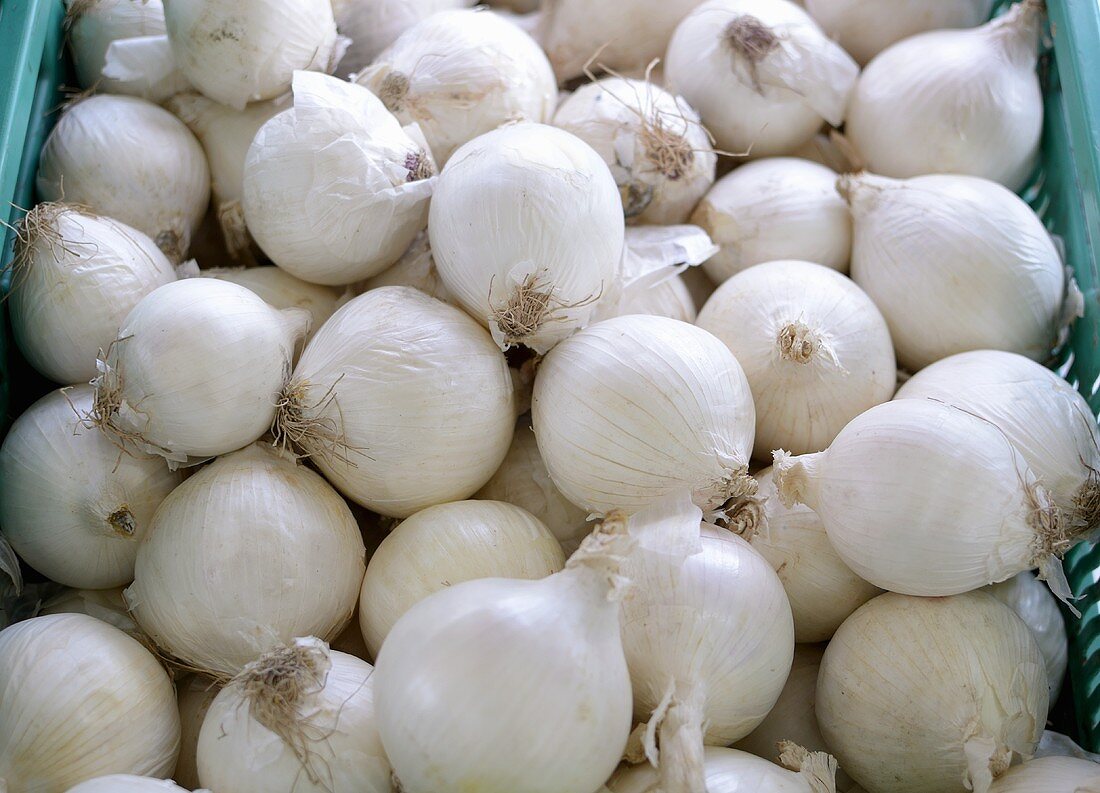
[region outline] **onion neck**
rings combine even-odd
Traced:
[[[659,749],[657,754],[658,788],[662,793],[707,793],[704,760],[704,712],[705,698],[701,685],[687,683],[676,683],[670,694],[654,714],[651,726],[656,720]]]
[[[594,587],[609,601],[618,601],[624,596],[629,583],[620,573],[621,566],[636,544],[635,540],[629,535],[627,514],[617,510],[609,513],[602,522],[583,540],[578,548],[567,561],[564,572],[570,573],[578,580],[587,582]]]
[[[773,452],[774,480],[781,503],[788,508],[800,503],[815,509],[818,502],[820,468],[827,451],[795,456],[783,450],[777,450]]]
[[[1041,0],[1024,0],[1015,5],[1006,13],[987,24],[984,30],[1014,64],[1029,71],[1033,70],[1037,59],[1042,21],[1045,10],[1045,2]]]
[[[761,498],[750,496],[736,502],[725,510],[728,519],[727,528],[731,531],[750,543],[757,533],[767,528],[767,518]]]
[[[136,531],[137,525],[136,520],[127,504],[123,504],[109,514],[106,518],[106,522],[111,527],[111,532],[121,537],[128,539],[133,537]]]
[[[812,793],[836,793],[836,784],[835,779],[838,768],[837,759],[824,752],[812,752],[790,741],[779,741],[777,748],[780,752],[779,760],[781,765],[800,774]]]
[[[776,348],[781,360],[799,365],[805,365],[817,360],[826,360],[836,365],[840,365],[835,351],[822,334],[800,321],[794,321],[783,324],[777,333]]]

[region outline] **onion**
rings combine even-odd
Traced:
[[[187,789],[179,786],[170,780],[151,777],[119,774],[99,777],[81,783],[69,789],[66,793],[186,793]]]
[[[170,41],[166,33],[155,35],[140,36],[112,41],[107,49],[102,74],[116,86],[111,92],[138,96],[159,103],[180,92],[189,90],[192,86],[177,65]]]
[[[866,67],[853,93],[845,130],[867,169],[887,176],[908,177],[932,173],[961,173],[992,179],[1015,191],[1021,187],[1030,174],[1037,158],[1043,119],[1043,94],[1035,71],[1043,4],[1040,0],[1026,0],[1013,6],[1005,15],[977,29],[935,31],[905,39],[884,50]],[[896,3],[889,12],[897,17]]]
[[[703,264],[708,274],[718,284],[737,273],[759,263],[788,259],[814,262],[842,272],[847,272],[851,251],[851,221],[847,207],[835,188],[836,174],[824,166],[795,158],[768,158],[742,165],[716,183],[695,210],[691,221],[704,228],[720,248],[720,252]]]
[[[147,235],[174,261],[182,260],[206,210],[210,192],[209,169],[201,147],[183,123],[166,110],[136,97],[102,95],[89,97],[67,107],[49,135],[42,150],[36,185],[41,200],[83,204],[94,212],[131,226]]]
[[[267,444],[255,444],[213,462],[188,479],[163,502],[138,553],[134,582],[125,592],[126,601],[139,624],[163,651],[191,668],[220,676],[233,675],[263,651],[299,636],[336,637],[350,620],[364,570],[364,548],[357,524],[346,505],[321,477]]]
[[[784,745],[784,762],[797,770],[790,770],[739,750],[720,747],[706,747],[702,757],[705,774],[705,793],[823,793],[835,793],[834,775],[836,771],[836,760],[820,752],[807,753],[802,747]],[[623,767],[609,782],[610,793],[647,793],[661,788],[655,788],[657,774],[650,766]]]
[[[50,379],[63,384],[87,382],[96,375],[96,354],[110,346],[128,312],[147,294],[177,277],[171,264],[150,238],[129,226],[64,204],[44,203],[33,208],[23,219],[15,244],[11,293],[9,299],[14,337],[22,353],[35,369]]]
[[[204,787],[236,793],[268,793],[275,790],[313,791],[328,793],[391,793],[391,772],[382,747],[375,722],[371,665],[353,656],[331,650],[317,638],[307,637],[274,649],[245,667],[215,698],[204,720],[198,743],[198,771]]]
[[[408,29],[364,71],[358,74],[355,81],[373,91],[403,124],[418,123],[438,164],[444,164],[460,145],[509,121],[549,122],[557,101],[557,89],[552,69],[539,45],[517,26],[493,13],[477,10],[455,10],[432,14]]]
[[[798,454],[823,450],[849,421],[875,405],[890,400],[897,380],[893,348],[885,320],[867,295],[846,277],[819,265],[796,261],[777,261],[754,266],[730,278],[712,295],[698,317],[698,325],[724,342],[743,367],[757,407],[754,457],[767,458],[772,450],[782,448]]]
[[[143,643],[148,643],[148,639],[137,625],[128,611],[123,595],[123,587],[117,587],[112,589],[94,590],[66,590],[43,603],[36,615],[43,616],[54,614],[83,614],[94,617],[115,627]]]
[[[421,232],[398,261],[381,273],[353,286],[352,289],[358,294],[384,286],[406,286],[415,288],[436,299],[454,305],[455,302],[443,284],[436,268],[426,232]]]
[[[603,321],[560,343],[543,361],[536,376],[532,412],[538,445],[554,483],[571,502],[596,513],[618,508],[633,512],[678,489],[689,488],[696,503],[709,513],[722,509],[726,502],[750,494],[755,484],[745,472],[754,434],[755,413],[747,379],[736,359],[720,341],[699,328],[664,317],[628,316]]]
[[[489,479],[507,452],[514,426],[513,391],[507,364],[484,329],[460,311],[407,287],[386,287],[369,291],[342,306],[314,337],[304,351],[285,392],[275,428],[280,438],[295,443],[342,493],[358,503],[384,515],[404,518],[427,506],[469,497]]]
[[[181,731],[180,752],[172,778],[187,789],[195,789],[200,787],[197,765],[197,745],[202,724],[211,704],[223,686],[200,675],[191,675],[184,682],[177,684]]]
[[[1069,757],[1052,757],[1034,759],[1009,769],[990,786],[990,793],[1089,793],[1100,788],[1100,765],[1093,761]]]
[[[171,681],[156,659],[136,641],[114,627],[84,614],[62,614],[34,618],[12,625],[0,633],[0,738],[0,788],[12,791],[63,791],[85,780],[114,773],[166,776],[174,766],[181,732]]]
[[[791,152],[812,138],[825,121],[837,127],[844,121],[848,101],[859,72],[857,64],[838,46],[830,41],[805,11],[787,0],[710,0],[697,7],[678,26],[669,43],[665,66],[666,86],[696,109],[721,148],[733,153],[766,156]]]
[[[974,592],[947,598],[913,598],[887,592],[862,607],[840,627],[824,654],[817,686],[816,711],[822,734],[844,769],[868,790],[898,793],[987,793],[994,778],[1004,773],[1015,757],[1030,758],[1038,742],[1047,712],[1047,685],[1040,653],[1028,630],[1010,609],[985,593]]]
[[[714,180],[716,159],[707,131],[701,124],[698,115],[685,101],[646,81],[617,78],[605,78],[581,87],[563,101],[554,115],[553,123],[589,144],[603,159],[610,169],[622,197],[625,215],[630,222],[660,224],[684,223]]]
[[[436,265],[447,289],[472,316],[486,323],[501,346],[524,344],[542,354],[589,320],[599,299],[617,285],[624,238],[622,208],[615,182],[600,156],[575,136],[545,125],[517,124],[486,133],[463,146],[453,155],[440,177],[430,208],[429,233]]]
[[[338,31],[352,40],[339,65],[340,74],[356,73],[370,64],[406,30],[431,15],[444,10],[467,7],[474,4],[474,0],[332,0]]]
[[[307,342],[336,310],[341,294],[334,288],[306,282],[294,277],[281,268],[272,266],[242,268],[212,268],[201,271],[201,275],[240,285],[250,290],[276,309],[300,308],[308,311],[311,317],[310,330],[305,337]]]
[[[459,501],[427,508],[416,513],[401,523],[386,537],[370,560],[360,595],[360,624],[370,655],[376,658],[386,636],[402,615],[428,595],[461,582],[484,578],[540,579],[561,570],[566,562],[560,544],[539,520],[520,507],[498,501]]]
[[[1057,700],[1066,671],[1068,659],[1068,643],[1064,619],[1056,601],[1047,588],[1029,572],[1023,572],[1005,581],[988,587],[987,591],[1007,605],[1020,617],[1032,632],[1043,658],[1048,680],[1051,705]]]

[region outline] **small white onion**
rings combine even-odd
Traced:
[[[1031,758],[1045,724],[1048,696],[1042,657],[1027,628],[1011,610],[986,593],[972,592],[947,598],[918,598],[889,593],[879,596],[854,613],[837,631],[822,659],[816,694],[816,713],[823,736],[848,774],[868,790],[898,793],[987,793],[994,778],[1004,773],[1015,758]]]
[[[461,582],[483,578],[539,579],[561,570],[566,562],[560,544],[539,520],[520,507],[497,501],[471,500],[438,505],[421,510],[400,523],[383,541],[369,561],[360,596],[360,624],[370,655],[376,658],[387,634],[400,617],[418,602],[434,592]]]
[[[125,592],[126,601],[139,624],[165,652],[185,662],[189,667],[220,675],[233,675],[263,651],[299,636],[335,637],[342,631],[352,614],[364,571],[364,547],[357,523],[342,498],[318,475],[268,444],[256,444],[218,459],[189,478],[163,502],[138,553],[134,582]]]
[[[406,286],[415,288],[434,298],[446,303],[457,305],[440,278],[433,258],[426,230],[418,234],[410,246],[397,262],[379,274],[352,286],[352,290],[357,294],[385,286]]]
[[[989,793],[1090,793],[1100,789],[1100,765],[1093,761],[1071,757],[1050,756],[1037,758],[1011,768],[991,785]]]
[[[524,344],[542,353],[589,321],[599,299],[617,287],[624,236],[624,222],[618,190],[604,161],[587,144],[567,132],[546,125],[525,123],[504,127],[471,140],[455,153],[440,176],[430,208],[429,234],[436,265],[447,288],[471,315],[487,324],[501,346]]]
[[[415,128],[403,129],[378,98],[365,88],[317,73],[300,71],[293,78],[294,105],[263,124],[253,140],[244,163],[243,207],[248,229],[266,254],[277,264],[303,280],[330,285],[348,284],[380,272],[398,259],[426,223],[435,166]]]
[[[561,103],[554,115],[553,123],[589,144],[606,161],[619,188],[628,222],[660,224],[685,223],[694,208],[715,179],[716,156],[707,132],[695,111],[682,99],[649,82],[614,77],[602,79],[579,88]]]
[[[189,790],[201,787],[199,780],[197,765],[197,746],[202,723],[211,704],[223,686],[212,680],[200,675],[191,675],[181,683],[177,683],[178,703],[181,725],[181,736],[179,757],[172,777],[175,781]]]
[[[431,15],[408,29],[355,80],[375,93],[403,124],[418,124],[438,164],[443,165],[460,145],[505,123],[515,121],[549,122],[557,101],[557,89],[553,71],[538,44],[520,28],[496,14],[479,9],[445,11]]]
[[[190,788],[181,787],[169,779],[161,779],[154,777],[118,774],[94,778],[86,781],[68,789],[67,793],[186,793]]]
[[[274,649],[245,667],[216,697],[205,716],[198,744],[198,767],[203,786],[233,793],[268,793],[279,790],[300,793],[391,793],[391,772],[376,727],[371,664],[349,655],[331,650],[318,638],[308,637]]]
[[[798,746],[785,747],[784,761],[797,770],[792,770],[736,749],[707,746],[701,758],[705,770],[705,793],[835,793],[834,775],[836,771],[836,760],[820,752],[807,753]],[[611,793],[648,793],[662,788],[656,788],[658,774],[648,764],[622,768],[607,784]]]
[[[938,30],[904,39],[884,50],[867,65],[852,94],[845,132],[869,170],[895,178],[934,173],[957,173],[985,177],[1018,191],[1030,174],[1037,157],[1043,121],[1043,94],[1035,71],[1043,5],[1042,0],[1027,0],[1014,5],[1006,14],[979,28],[964,30]],[[897,16],[896,4],[892,4],[889,13]]]
[[[824,166],[801,159],[785,157],[763,159],[740,166],[717,182],[694,211],[692,222],[704,228],[721,250],[703,264],[708,274],[718,284],[733,275],[756,264],[785,259],[809,261],[843,272],[848,270],[852,241],[851,221],[847,206],[836,190],[836,174]]]
[[[1029,572],[1025,571],[1005,581],[989,586],[987,591],[1009,606],[1025,623],[1031,631],[1044,658],[1050,692],[1050,704],[1054,704],[1059,694],[1068,664],[1068,644],[1065,623],[1057,602],[1047,587]]]
[[[39,196],[46,201],[62,201],[86,206],[94,212],[134,227],[149,236],[174,262],[182,260],[206,210],[210,192],[209,168],[201,146],[184,124],[171,113],[143,99],[128,96],[94,95],[67,107],[49,135],[42,150],[36,184]]]
[[[166,32],[163,6],[161,0],[66,0],[67,43],[71,52],[78,85],[85,89],[94,87],[99,93],[131,93],[120,88],[119,82],[103,76],[107,53],[112,42],[134,38],[160,35]]]
[[[474,4],[476,0],[332,0],[337,28],[341,34],[352,39],[346,53],[339,63],[339,74],[349,74],[357,72],[370,64],[406,30],[431,15],[441,11],[467,7]]]
[[[104,622],[82,614],[61,614],[28,619],[0,631],[0,744],[0,789],[18,793],[25,791],[56,793],[91,778],[117,773],[158,776],[168,775],[175,764],[181,729],[171,680],[156,659],[134,639]]]
[[[334,288],[310,283],[294,277],[281,268],[273,266],[234,268],[213,268],[200,271],[200,275],[240,285],[255,293],[267,303],[277,309],[299,308],[308,311],[311,318],[310,329],[304,338],[308,341],[336,310],[341,294]]]
[[[720,147],[734,154],[765,156],[789,153],[813,137],[825,122],[838,127],[844,120],[850,94],[860,71],[850,56],[828,38],[804,10],[788,0],[710,0],[693,10],[678,26],[669,43],[665,64],[666,86],[696,109]]]

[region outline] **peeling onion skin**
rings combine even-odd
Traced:
[[[66,0],[66,8],[69,16],[68,43],[77,77],[77,82],[81,88],[95,87],[99,93],[129,93],[119,90],[119,82],[103,76],[107,51],[112,41],[137,37],[161,35],[166,33],[162,0],[94,0],[91,4],[77,0]]]
[[[990,793],[1091,793],[1095,790],[1100,790],[1100,766],[1094,761],[1072,757],[1050,756],[1033,759],[1011,768],[990,787]]]

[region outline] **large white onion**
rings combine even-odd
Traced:
[[[211,704],[221,689],[221,685],[212,680],[201,675],[192,675],[177,685],[181,730],[180,750],[176,766],[171,778],[187,789],[195,789],[200,787],[197,765],[197,746],[202,723]]]
[[[541,364],[535,382],[532,410],[537,443],[556,487],[572,502],[596,513],[618,508],[633,512],[679,488],[691,489],[695,502],[708,513],[720,510],[728,501],[745,495],[756,485],[746,473],[754,435],[755,413],[747,379],[736,359],[718,339],[697,327],[662,317],[635,315],[610,319],[587,328],[556,346]]]
[[[1037,758],[1011,768],[990,786],[990,793],[1092,793],[1100,789],[1100,765],[1090,760],[1071,757],[1050,756]]]
[[[172,685],[160,663],[134,639],[104,622],[82,614],[61,614],[28,619],[0,632],[0,788],[15,793],[60,793],[83,781],[108,774],[167,775],[175,764],[181,730]]]
[[[1001,183],[1014,191],[1022,187],[1036,162],[1043,120],[1043,96],[1035,70],[1043,4],[1040,0],[1026,0],[1013,6],[1004,16],[972,30],[939,30],[907,38],[884,50],[867,65],[852,94],[845,132],[868,169],[891,177],[908,177],[933,173],[958,173],[984,177]]]
[[[474,0],[333,0],[332,4],[338,29],[341,34],[350,38],[351,42],[344,56],[339,63],[339,74],[343,75],[357,72],[370,64],[406,30],[431,15],[441,11],[466,7],[474,4]]]
[[[882,311],[888,323],[901,366],[913,371],[955,353],[977,349],[1002,349],[1023,354],[1043,361],[1057,342],[1063,319],[1066,285],[1065,270],[1048,230],[1023,200],[995,182],[968,176],[936,175],[897,180],[866,174],[840,177],[839,185],[850,205],[853,221],[852,276]]]
[[[349,498],[381,514],[403,518],[427,506],[469,497],[489,479],[507,452],[514,425],[513,388],[506,361],[485,330],[463,312],[409,287],[385,287],[366,292],[340,308],[307,345],[292,376],[277,422],[278,435],[300,447],[328,479]]]
[[[1068,664],[1068,644],[1065,623],[1057,602],[1047,587],[1029,572],[1025,571],[1005,581],[989,586],[987,591],[1009,606],[1025,623],[1031,631],[1044,659],[1052,706],[1057,699]]]
[[[765,156],[789,153],[811,139],[825,121],[838,127],[844,120],[850,94],[860,70],[850,56],[828,38],[802,8],[786,0],[710,0],[693,10],[678,26],[669,43],[665,64],[666,86],[696,109],[719,146],[731,153]]]
[[[293,276],[281,268],[272,266],[233,268],[212,268],[200,271],[200,275],[214,278],[243,286],[258,295],[267,303],[277,309],[298,308],[308,311],[311,318],[310,329],[304,338],[308,341],[316,333],[335,311],[341,296],[337,289],[304,281]]]
[[[43,146],[36,184],[40,199],[85,205],[93,211],[133,227],[149,236],[174,262],[182,260],[206,210],[210,191],[209,168],[201,146],[185,125],[170,112],[137,97],[97,95],[69,106],[62,114]]]
[[[85,781],[69,789],[66,793],[187,793],[188,788],[181,787],[169,779],[159,779],[155,777],[118,774],[99,777]]]
[[[799,770],[792,770],[736,749],[707,746],[701,758],[705,773],[705,793],[835,793],[834,775],[836,771],[836,761],[824,753],[815,752],[808,755],[797,746],[788,747],[783,760]],[[611,793],[648,793],[662,788],[656,787],[658,773],[648,765],[621,768],[607,784]]]
[[[581,140],[562,130],[539,124],[515,124],[481,135],[455,152],[440,177],[430,208],[429,235],[438,271],[449,291],[471,315],[487,324],[500,345],[524,344],[542,353],[589,321],[599,299],[616,288],[625,235],[622,207],[615,182],[601,157]]]
[[[888,793],[987,793],[992,779],[1004,773],[1015,758],[1030,759],[1044,727],[1048,698],[1042,657],[1028,629],[1011,610],[986,593],[973,592],[946,598],[920,598],[888,593],[875,598],[852,615],[835,634],[822,659],[816,694],[816,713],[823,736],[848,774],[870,791]]]
[[[263,651],[299,636],[336,637],[350,620],[364,571],[364,545],[354,518],[340,496],[318,475],[268,444],[256,444],[218,459],[189,478],[163,502],[138,553],[134,582],[124,594],[137,621],[163,651],[193,668],[224,676],[234,674]]]
[[[431,15],[409,28],[355,80],[375,93],[403,124],[418,123],[437,163],[443,166],[459,146],[510,121],[549,122],[557,101],[557,89],[553,71],[538,44],[520,28],[496,14],[479,9],[445,11]]]

